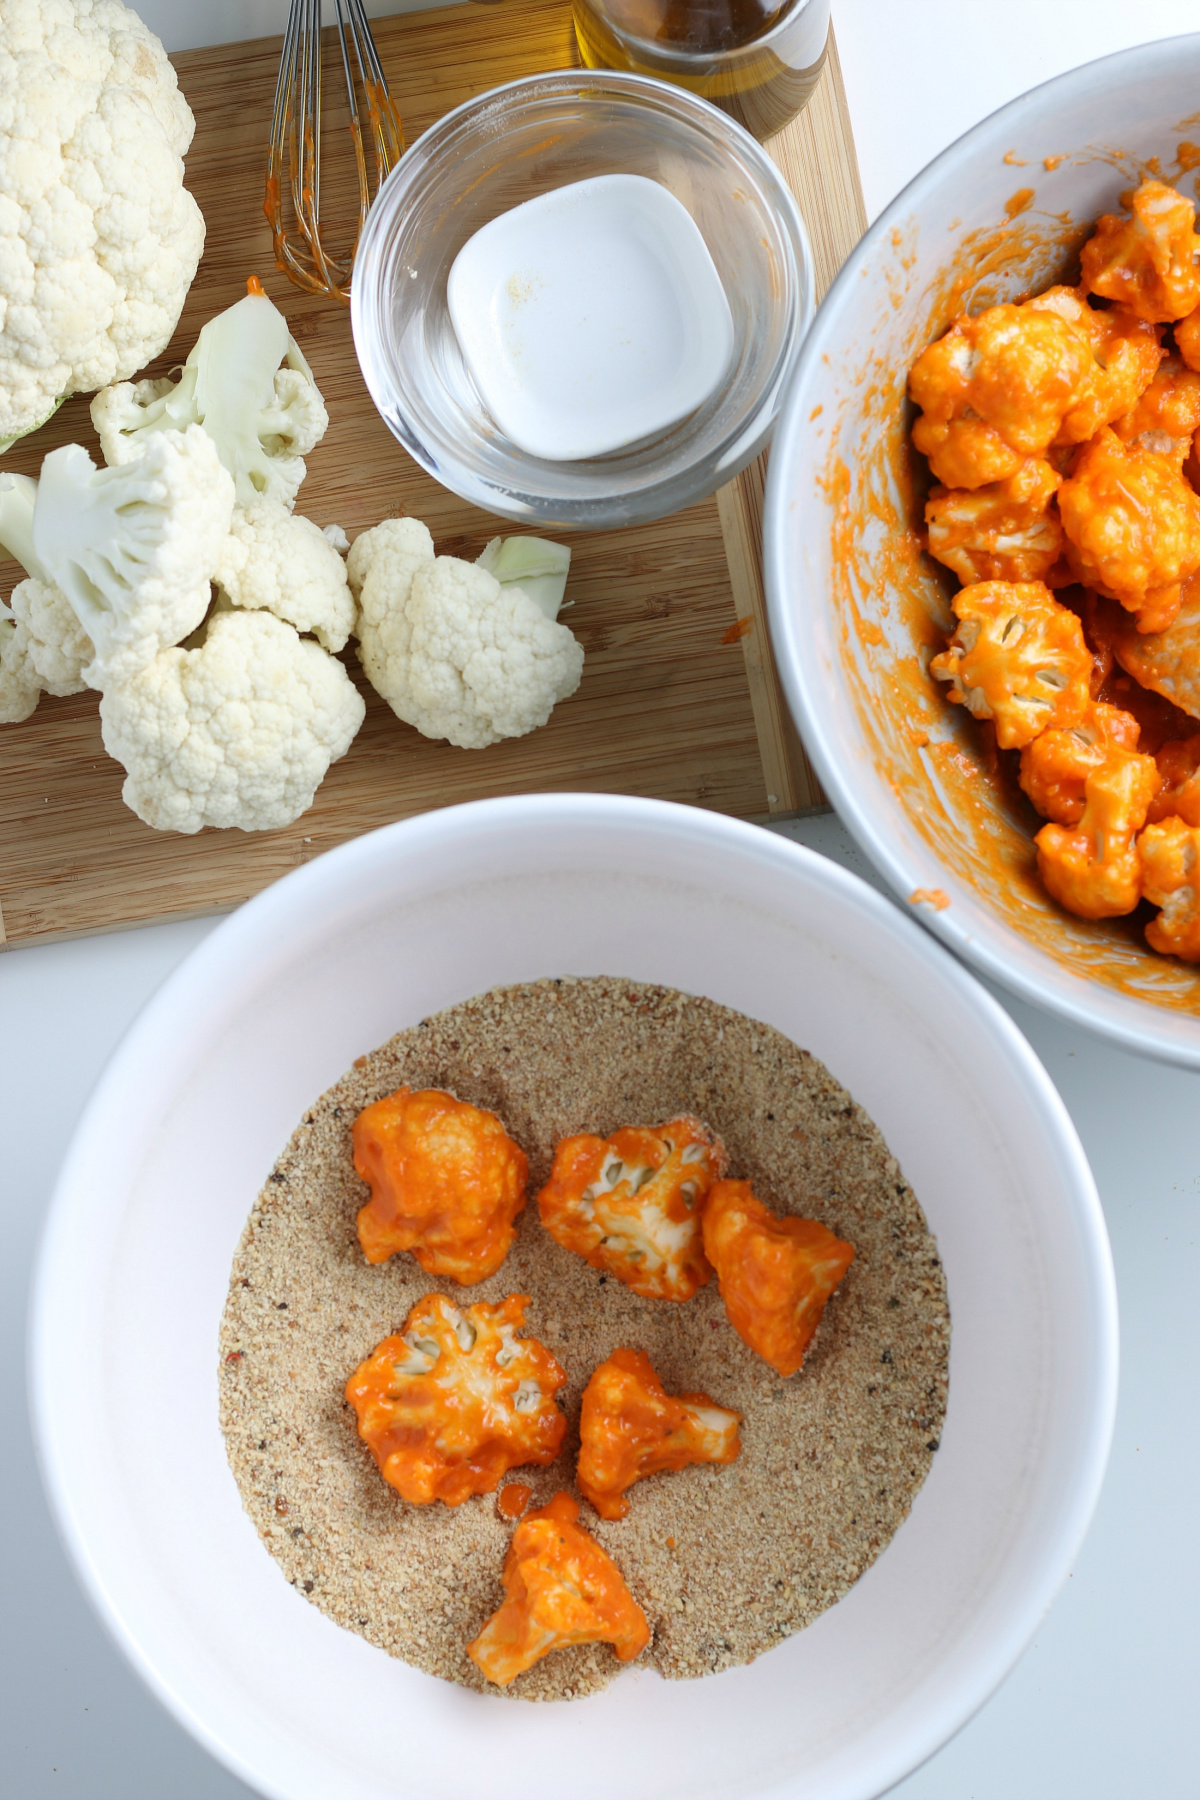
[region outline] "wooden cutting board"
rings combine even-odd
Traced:
[[[763,466],[758,463],[715,498],[667,520],[610,533],[571,535],[570,624],[587,652],[582,688],[534,735],[474,752],[428,741],[401,723],[366,685],[352,654],[347,663],[368,700],[367,719],[348,755],[331,769],[311,810],[291,828],[261,834],[208,830],[191,837],[156,832],[138,821],[119,798],[124,771],[103,752],[95,693],[42,702],[28,722],[0,727],[0,943],[24,944],[230,908],[299,864],[352,836],[422,810],[509,792],[590,789],[660,797],[752,818],[793,812],[823,799],[783,705],[767,639],[760,561]],[[182,53],[173,59],[198,124],[186,176],[207,220],[206,250],[173,342],[148,372],[158,374],[183,361],[204,321],[244,293],[246,276],[255,272],[287,315],[329,405],[330,431],[312,456],[298,507],[321,525],[340,523],[351,536],[389,515],[408,512],[427,521],[440,552],[474,557],[497,528],[495,521],[439,487],[404,454],[377,416],[359,373],[345,308],[298,291],[276,272],[260,203],[279,38]],[[453,105],[504,81],[577,62],[569,5],[558,0],[466,4],[374,21],[374,35],[410,141]],[[805,211],[822,294],[865,225],[852,141],[835,49],[810,107],[769,146]],[[35,474],[45,453],[62,442],[81,441],[101,460],[83,398],[3,458],[3,466]],[[7,596],[22,571],[0,562],[0,592]],[[331,137],[328,159],[341,157],[342,144]],[[328,62],[327,93],[341,76]]]

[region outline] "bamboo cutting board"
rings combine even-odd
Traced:
[[[290,828],[261,834],[207,831],[191,837],[154,832],[119,799],[123,770],[103,752],[95,693],[42,702],[28,722],[0,727],[0,944],[23,944],[230,908],[295,866],[352,836],[424,809],[505,793],[590,789],[660,797],[752,818],[792,812],[822,799],[783,704],[767,640],[760,557],[763,468],[757,463],[718,496],[668,520],[609,533],[563,536],[573,547],[568,622],[587,652],[582,686],[542,731],[471,753],[428,741],[400,723],[348,662],[368,701],[367,719],[348,755],[332,767],[311,810]],[[186,176],[208,222],[205,253],[173,342],[148,372],[161,373],[183,360],[203,322],[243,294],[247,275],[255,272],[284,311],[327,399],[331,428],[311,459],[298,505],[319,524],[340,523],[351,536],[391,514],[410,513],[427,521],[439,552],[475,557],[497,522],[439,487],[410,461],[375,413],[357,368],[346,309],[296,290],[275,272],[260,202],[279,39],[188,52],[173,58],[198,124]],[[570,6],[561,0],[512,0],[501,6],[471,3],[373,21],[374,35],[410,141],[450,107],[500,82],[576,62]],[[811,233],[822,294],[863,228],[862,201],[835,50],[812,103],[770,146],[801,204]],[[83,398],[5,456],[3,466],[35,474],[47,450],[77,440],[101,458]],[[0,591],[6,596],[22,571],[0,562]],[[327,93],[341,79],[329,63]],[[330,162],[343,147],[330,137]]]

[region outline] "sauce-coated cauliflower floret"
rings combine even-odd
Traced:
[[[1045,731],[1020,751],[1019,783],[1042,816],[1063,825],[1077,825],[1084,813],[1086,777],[1105,762],[1113,747],[1136,751],[1140,730],[1137,720],[1130,714],[1105,703],[1091,702],[1082,718],[1073,727]]]
[[[948,488],[975,488],[1014,475],[1023,457],[1040,457],[1060,433],[1064,418],[1092,393],[1098,367],[1089,345],[1074,328],[1052,312],[1036,312],[1012,305],[999,305],[972,317],[958,317],[943,337],[920,354],[908,380],[912,399],[923,410],[912,429],[913,444],[928,458],[935,477]]]
[[[1142,860],[1144,897],[1163,910],[1146,926],[1146,937],[1152,948],[1164,954],[1174,955],[1188,962],[1200,962],[1200,826],[1186,824],[1181,818],[1170,818],[1161,823],[1148,825],[1138,841]]]
[[[1200,425],[1200,374],[1188,369],[1177,356],[1164,359],[1151,382],[1131,409],[1113,422],[1113,429],[1123,442],[1172,458],[1181,465],[1190,452],[1193,435]]]
[[[854,1258],[855,1250],[815,1220],[774,1215],[754,1196],[750,1182],[725,1180],[715,1183],[705,1208],[703,1227],[705,1253],[715,1269],[728,1318],[743,1341],[782,1376],[790,1376],[802,1366],[804,1354],[821,1319],[827,1301],[839,1285]]]
[[[355,606],[342,557],[312,520],[290,510],[281,500],[264,498],[235,509],[230,530],[218,558],[213,578],[237,608],[268,610],[303,633],[312,633],[324,648],[335,653],[345,646],[355,622]]]
[[[1098,368],[1089,392],[1065,415],[1056,443],[1063,446],[1087,441],[1101,427],[1128,412],[1151,381],[1164,354],[1160,344],[1161,328],[1137,317],[1122,306],[1101,310],[1090,306],[1082,289],[1056,286],[1022,304],[1026,310],[1053,312],[1075,328],[1090,346]]]
[[[1141,860],[1136,841],[1160,781],[1154,758],[1114,747],[1099,768],[1086,775],[1083,813],[1076,827],[1046,824],[1036,835],[1039,873],[1049,893],[1065,909],[1083,918],[1096,919],[1120,916],[1133,911],[1141,897]]]
[[[1188,825],[1200,828],[1200,733],[1185,739],[1168,740],[1156,753],[1155,758],[1162,784],[1148,811],[1147,818],[1150,823],[1159,823],[1176,816]]]
[[[972,584],[954,595],[952,603],[959,624],[944,653],[931,659],[930,670],[937,679],[951,682],[950,699],[967,706],[975,717],[993,720],[1000,748],[1021,748],[1048,727],[1065,728],[1080,720],[1088,704],[1092,662],[1077,615],[1058,603],[1042,582],[1009,583],[996,581]]]
[[[593,1373],[583,1394],[580,1427],[581,1445],[576,1475],[580,1490],[604,1519],[620,1519],[630,1511],[625,1491],[637,1481],[657,1472],[676,1471],[695,1463],[729,1464],[738,1456],[740,1413],[719,1407],[704,1393],[668,1397],[646,1353],[619,1347]]]
[[[1081,254],[1082,283],[1090,292],[1118,302],[1148,321],[1169,322],[1182,319],[1200,303],[1200,241],[1195,232],[1194,206],[1174,189],[1156,180],[1146,180],[1130,197],[1131,216],[1104,214],[1098,221],[1094,235],[1084,244]]]
[[[1160,631],[1144,633],[1122,619],[1121,624],[1111,635],[1112,650],[1121,667],[1139,683],[1194,717],[1200,718],[1200,580],[1194,577],[1184,584],[1179,609],[1167,627]]]
[[[496,1115],[435,1089],[413,1091],[405,1086],[365,1108],[353,1122],[354,1168],[371,1189],[371,1200],[358,1212],[358,1236],[368,1262],[378,1263],[407,1250],[430,1275],[450,1277],[463,1286],[481,1281],[499,1269],[515,1236],[514,1220],[525,1205],[528,1162],[524,1152],[508,1135]]]
[[[621,1662],[634,1660],[650,1640],[650,1628],[613,1560],[578,1523],[578,1504],[562,1491],[545,1506],[528,1514],[515,1529],[504,1567],[505,1600],[467,1650],[487,1680],[504,1687],[548,1653],[573,1644],[609,1642]]]
[[[474,1495],[494,1492],[510,1468],[550,1463],[558,1453],[567,1425],[553,1398],[567,1377],[553,1355],[535,1339],[517,1338],[529,1297],[514,1294],[497,1306],[480,1302],[460,1310],[441,1294],[429,1294],[411,1310],[403,1331],[386,1338],[348,1380],[345,1395],[357,1414],[359,1431],[385,1479],[411,1504],[459,1504]]]
[[[704,1257],[700,1216],[710,1185],[724,1173],[727,1158],[722,1144],[699,1119],[682,1117],[653,1128],[622,1128],[606,1139],[587,1134],[569,1138],[558,1144],[550,1177],[537,1199],[542,1222],[557,1242],[646,1297],[685,1301],[710,1279],[711,1271]]]
[[[1200,567],[1200,499],[1186,483],[1175,461],[1135,445],[1124,445],[1112,430],[1105,428],[1084,448],[1073,472],[1059,488],[1058,501],[1070,562],[1081,582],[1114,599],[1136,616],[1139,631],[1162,631],[1179,610],[1182,582]]]
[[[929,552],[968,584],[986,581],[1024,582],[1044,579],[1059,557],[1064,536],[1052,501],[1062,478],[1045,460],[1029,458],[1008,479],[971,490],[934,487],[925,507]]]

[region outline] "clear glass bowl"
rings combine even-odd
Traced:
[[[355,261],[351,319],[358,358],[373,400],[401,445],[439,482],[468,501],[505,518],[583,528],[613,527],[668,515],[702,499],[736,475],[766,444],[814,305],[812,258],[799,209],[771,159],[743,128],[702,100],[657,80],[621,73],[573,70],[531,77],[493,90],[452,111],[415,142],[389,177],[371,210]],[[518,449],[488,416],[462,360],[446,304],[448,271],[462,245],[490,219],[536,195],[588,177],[617,172],[638,174],[663,182],[695,219],[722,280],[735,322],[735,353],[722,383],[696,412],[661,434],[600,458],[563,463],[541,460]]]

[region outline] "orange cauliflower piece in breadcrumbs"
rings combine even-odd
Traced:
[[[698,1118],[681,1117],[654,1128],[622,1128],[606,1139],[586,1134],[569,1138],[558,1144],[550,1177],[537,1199],[542,1223],[561,1246],[584,1257],[591,1266],[606,1270],[643,1297],[683,1301],[691,1298],[712,1276],[703,1252],[700,1218],[704,1200],[713,1181],[725,1173],[726,1155],[723,1145]]]
[[[663,1471],[677,1471],[692,1463],[730,1464],[739,1454],[740,1413],[719,1407],[702,1392],[668,1397],[646,1353],[619,1347],[593,1373],[583,1394],[580,1427],[581,1447],[576,1471],[579,1489],[604,1519],[621,1519],[630,1511],[625,1491],[641,1478]]]
[[[704,1214],[704,1249],[717,1274],[719,1287],[730,1321],[743,1341],[785,1378],[798,1370],[827,1303],[854,1259],[854,1248],[814,1220],[772,1214],[753,1194],[750,1182],[721,1180],[711,1190]]]
[[[1163,784],[1149,809],[1147,816],[1149,823],[1156,824],[1176,816],[1187,825],[1200,828],[1200,733],[1187,739],[1167,741],[1156,753],[1155,760]]]
[[[930,670],[937,679],[951,682],[950,699],[966,705],[975,717],[994,720],[997,744],[1004,749],[1024,747],[1046,728],[1067,728],[1082,717],[1089,701],[1093,659],[1086,646],[1078,616],[1057,602],[1042,582],[1009,583],[996,581],[972,584],[957,591],[951,602],[959,623],[944,653],[931,659]]]
[[[403,1331],[386,1338],[348,1380],[344,1394],[357,1413],[359,1431],[385,1478],[411,1504],[459,1504],[473,1495],[493,1492],[511,1467],[552,1462],[561,1445],[567,1424],[553,1397],[567,1377],[553,1355],[535,1339],[517,1339],[529,1297],[514,1294],[497,1306],[479,1302],[461,1311],[441,1294],[429,1294],[412,1309]]]
[[[1181,466],[1191,450],[1193,435],[1200,426],[1200,374],[1190,370],[1178,357],[1168,357],[1163,361],[1151,382],[1131,409],[1113,422],[1113,430],[1123,442],[1172,459]]]
[[[1088,343],[1099,368],[1090,391],[1065,417],[1055,443],[1064,446],[1087,441],[1102,426],[1128,413],[1154,377],[1164,353],[1160,345],[1161,327],[1140,319],[1124,308],[1116,306],[1101,310],[1089,306],[1083,290],[1058,285],[1022,304],[1025,310],[1054,312],[1074,328]]]
[[[1105,703],[1092,702],[1074,727],[1044,731],[1020,752],[1019,783],[1041,815],[1062,825],[1078,825],[1084,811],[1086,776],[1104,763],[1113,747],[1136,751],[1140,730],[1137,720],[1130,714]]]
[[[1153,757],[1114,747],[1099,768],[1086,775],[1084,811],[1076,827],[1048,823],[1035,837],[1039,873],[1048,892],[1065,909],[1083,918],[1096,919],[1119,916],[1133,911],[1141,899],[1142,865],[1136,839],[1161,780]]]
[[[933,488],[925,507],[929,553],[956,573],[964,584],[996,580],[1016,583],[1043,579],[1058,559],[1063,543],[1062,529],[1052,503],[1062,477],[1045,461],[1029,457],[1005,480],[973,489]]]
[[[613,1560],[577,1522],[580,1508],[569,1495],[561,1491],[545,1506],[529,1513],[516,1528],[506,1558],[503,1575],[506,1599],[466,1650],[488,1681],[504,1687],[548,1653],[573,1644],[609,1642],[622,1663],[636,1658],[650,1640],[650,1627]]]
[[[1146,927],[1146,939],[1155,950],[1191,962],[1200,962],[1200,827],[1186,824],[1182,819],[1174,818],[1147,826],[1138,841],[1143,863],[1143,896],[1163,910]]]
[[[398,1251],[410,1251],[425,1272],[467,1285],[482,1281],[500,1267],[515,1236],[514,1220],[525,1204],[528,1159],[494,1114],[460,1101],[444,1091],[402,1088],[361,1111],[353,1126],[354,1166],[371,1188],[371,1200],[358,1212],[358,1235],[367,1261],[378,1264]]]
[[[1005,304],[955,320],[943,337],[923,351],[912,368],[908,390],[921,412],[912,429],[913,444],[927,457],[935,477],[948,488],[975,488],[1014,475],[1024,457],[1040,457],[1059,434],[1064,418],[1090,395],[1099,371],[1091,348],[1078,331],[1055,314]]]
[[[1125,445],[1109,427],[1104,429],[1083,449],[1072,475],[1059,487],[1058,502],[1072,567],[1081,582],[1116,600],[1136,616],[1139,631],[1163,631],[1180,608],[1181,582],[1200,567],[1200,499],[1186,483],[1175,461],[1135,445]]]
[[[1146,180],[1128,199],[1132,217],[1102,214],[1094,234],[1081,249],[1082,284],[1091,292],[1119,303],[1150,322],[1170,322],[1182,319],[1200,305],[1200,241],[1195,232],[1195,207],[1176,190],[1157,180]]]

